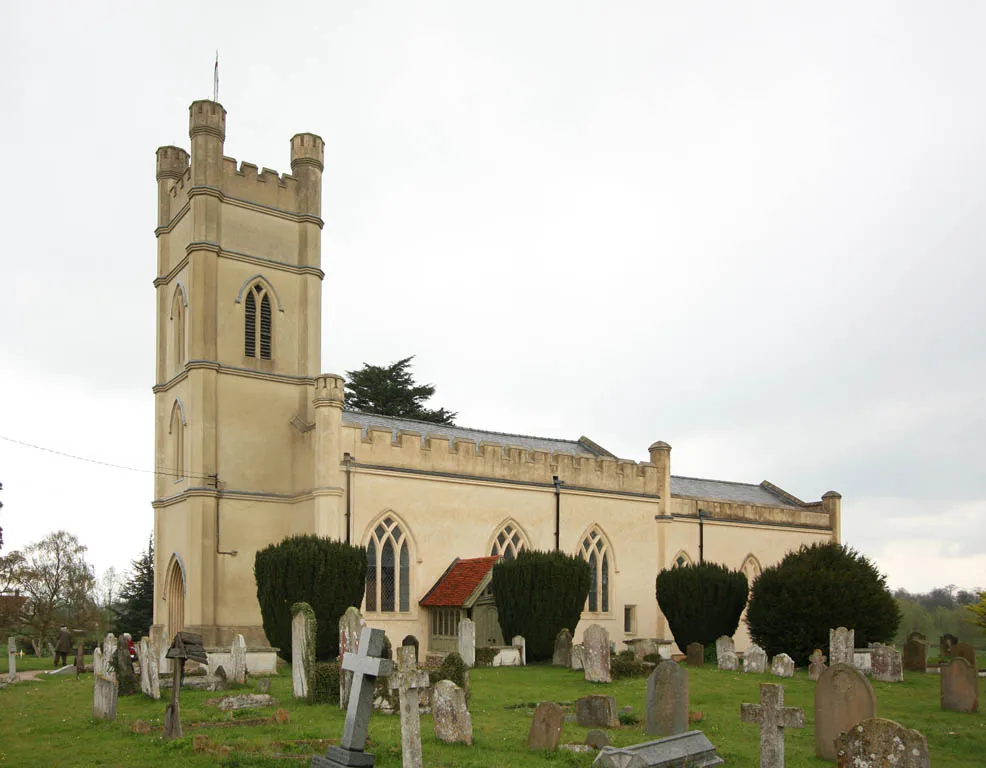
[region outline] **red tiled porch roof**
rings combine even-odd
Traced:
[[[494,556],[477,558],[456,560],[418,604],[425,607],[461,607],[475,591],[500,557]]]

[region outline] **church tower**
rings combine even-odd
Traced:
[[[256,549],[293,534],[315,532],[317,514],[331,516],[340,493],[330,477],[315,481],[316,411],[326,410],[329,428],[341,412],[341,392],[316,393],[320,362],[321,242],[321,184],[324,144],[319,136],[303,132],[290,139],[290,175],[223,156],[227,111],[215,101],[195,101],[189,108],[190,153],[174,145],[157,149],[158,217],[157,236],[157,350],[155,396],[155,567],[154,638],[168,641],[180,628],[202,633],[205,646],[229,645],[234,634],[242,633],[250,646],[265,645],[252,570]]]

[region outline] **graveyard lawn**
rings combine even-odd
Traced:
[[[18,673],[27,671],[42,670],[47,671],[57,669],[53,665],[53,657],[38,657],[26,654],[23,658],[17,656],[16,663],[16,669]],[[5,650],[0,657],[0,680],[4,679],[8,671],[8,658]],[[73,665],[75,660],[75,656],[74,651],[68,654],[66,664]],[[92,654],[85,655],[85,663],[92,664]]]
[[[161,740],[166,699],[155,702],[139,695],[119,698],[117,721],[108,723],[92,722],[92,676],[48,678],[0,689],[0,766],[122,766],[142,764],[160,766],[275,766],[308,765],[302,756],[323,753],[327,741],[338,744],[345,714],[335,706],[312,706],[292,701],[290,672],[286,670],[272,680],[271,693],[291,715],[288,724],[255,722],[275,715],[274,708],[235,711],[234,718],[205,703],[207,699],[255,690],[257,679],[223,694],[183,690],[180,700],[185,737],[168,743]],[[615,697],[619,709],[630,706],[640,722],[607,731],[614,746],[626,746],[649,739],[644,730],[646,679],[622,680],[609,685],[586,683],[581,673],[544,665],[522,668],[478,669],[471,672],[471,700],[474,746],[446,745],[436,740],[430,715],[421,718],[424,765],[433,766],[516,767],[550,765],[590,767],[595,754],[528,752],[526,745],[534,708],[541,699],[562,703],[566,714],[574,714],[574,703],[580,696],[603,693]],[[760,682],[782,682],[786,706],[805,708],[805,729],[786,731],[787,767],[833,766],[814,757],[813,685],[800,668],[792,680],[706,668],[689,668],[691,710],[705,715],[695,726],[706,734],[728,766],[758,766],[759,729],[740,720],[740,704],[760,702]],[[979,765],[986,750],[986,714],[943,713],[939,708],[939,675],[907,673],[903,684],[874,683],[879,715],[920,731],[927,737],[934,768],[955,768]],[[382,768],[401,766],[399,716],[374,714],[370,724],[370,748]],[[560,743],[583,743],[588,730],[572,721],[565,722]],[[130,726],[138,719],[150,722],[151,735],[133,733]],[[193,738],[207,739],[206,751],[194,753]],[[243,723],[222,728],[223,723]]]

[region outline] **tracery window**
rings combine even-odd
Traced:
[[[272,344],[271,340],[272,326],[271,300],[265,287],[261,282],[257,282],[248,290],[245,300],[245,356],[269,360],[272,359]],[[258,306],[259,308],[259,324],[258,321]]]
[[[169,431],[172,443],[171,449],[171,460],[172,466],[167,469],[176,482],[184,478],[184,423],[182,410],[180,402],[176,400],[172,409]]]
[[[592,612],[608,613],[610,600],[609,590],[611,561],[610,550],[607,540],[598,526],[593,526],[583,538],[580,553],[590,566],[590,585],[587,603],[587,611]]]
[[[672,567],[681,567],[693,564],[691,557],[682,549],[674,558]]]
[[[409,544],[404,530],[394,515],[386,515],[371,533],[367,545],[367,573],[365,597],[367,611],[394,612],[408,612],[410,608],[410,561]]]
[[[522,530],[513,521],[509,521],[502,526],[493,539],[490,552],[490,556],[499,556],[506,560],[513,560],[517,554],[528,546],[526,537]]]

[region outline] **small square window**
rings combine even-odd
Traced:
[[[624,605],[624,632],[630,634],[636,634],[636,605]]]

